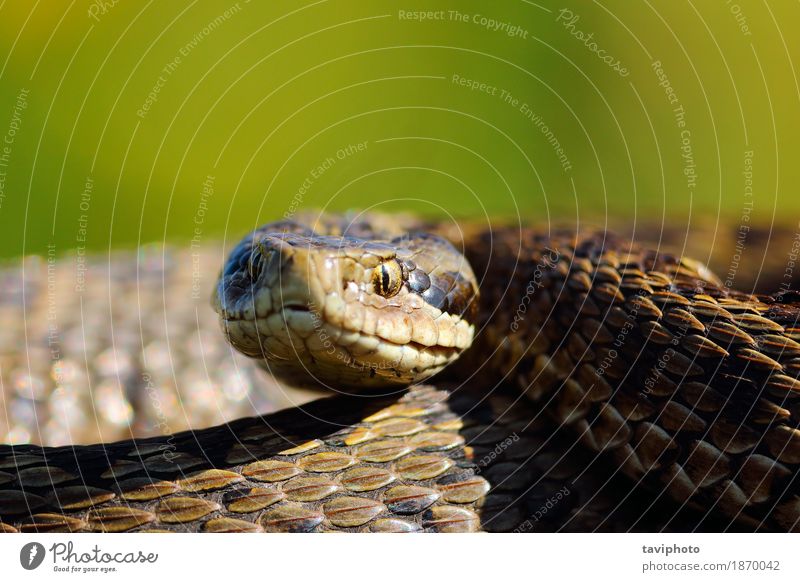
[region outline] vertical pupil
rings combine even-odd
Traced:
[[[389,290],[390,276],[388,270],[386,266],[382,265],[381,270],[381,289],[383,294],[387,294]]]

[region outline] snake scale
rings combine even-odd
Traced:
[[[700,263],[639,247],[607,233],[580,234],[523,228],[447,228],[397,216],[282,220],[252,232],[230,253],[213,297],[225,337],[234,347],[292,385],[324,385],[341,393],[298,406],[208,428],[103,444],[44,447],[26,444],[0,446],[0,528],[4,531],[373,531],[795,531],[800,529],[800,429],[800,296],[794,291],[758,296],[732,291]],[[141,301],[139,272],[129,286]],[[150,368],[159,349],[147,353]]]

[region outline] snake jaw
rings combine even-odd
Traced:
[[[270,224],[246,238],[232,252],[218,284],[213,303],[230,344],[246,355],[260,359],[271,372],[295,385],[321,384],[342,387],[405,385],[426,379],[454,360],[471,344],[474,331],[468,309],[477,291],[471,271],[461,274],[457,266],[467,264],[449,243],[427,237],[416,242],[371,240],[345,236],[326,236],[303,231],[301,226],[290,232],[275,232]]]

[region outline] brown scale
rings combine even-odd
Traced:
[[[505,338],[500,348],[484,367],[485,378],[496,378],[514,368],[517,382],[558,425],[570,426],[584,444],[600,454],[597,463],[610,463],[636,482],[679,507],[702,508],[710,518],[752,529],[800,531],[800,486],[795,479],[800,461],[800,375],[798,371],[800,302],[795,291],[777,296],[754,296],[726,290],[703,265],[641,250],[619,240],[594,235],[578,241],[570,234],[557,234],[548,238],[525,231],[521,254],[516,253],[517,239],[494,245],[490,256],[486,238],[469,247],[466,253],[476,272],[491,271],[482,284],[484,327],[473,349],[482,354],[492,353],[498,338]],[[543,271],[521,323],[513,324],[527,286],[548,255],[555,249],[559,263]],[[517,256],[529,257],[520,265]],[[468,354],[466,361],[481,360]]]

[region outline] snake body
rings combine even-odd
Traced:
[[[121,531],[163,529],[218,531],[466,531],[721,530],[797,530],[800,517],[797,470],[800,459],[800,302],[794,292],[759,297],[730,291],[699,263],[641,249],[613,236],[509,228],[462,231],[373,218],[357,222],[333,219],[275,223],[250,234],[231,254],[214,297],[226,335],[233,345],[289,381],[344,389],[349,393],[271,415],[176,435],[83,447],[42,448],[29,445],[0,447],[0,526],[10,531]],[[400,394],[397,386],[424,381],[442,369],[435,388],[418,384]]]

